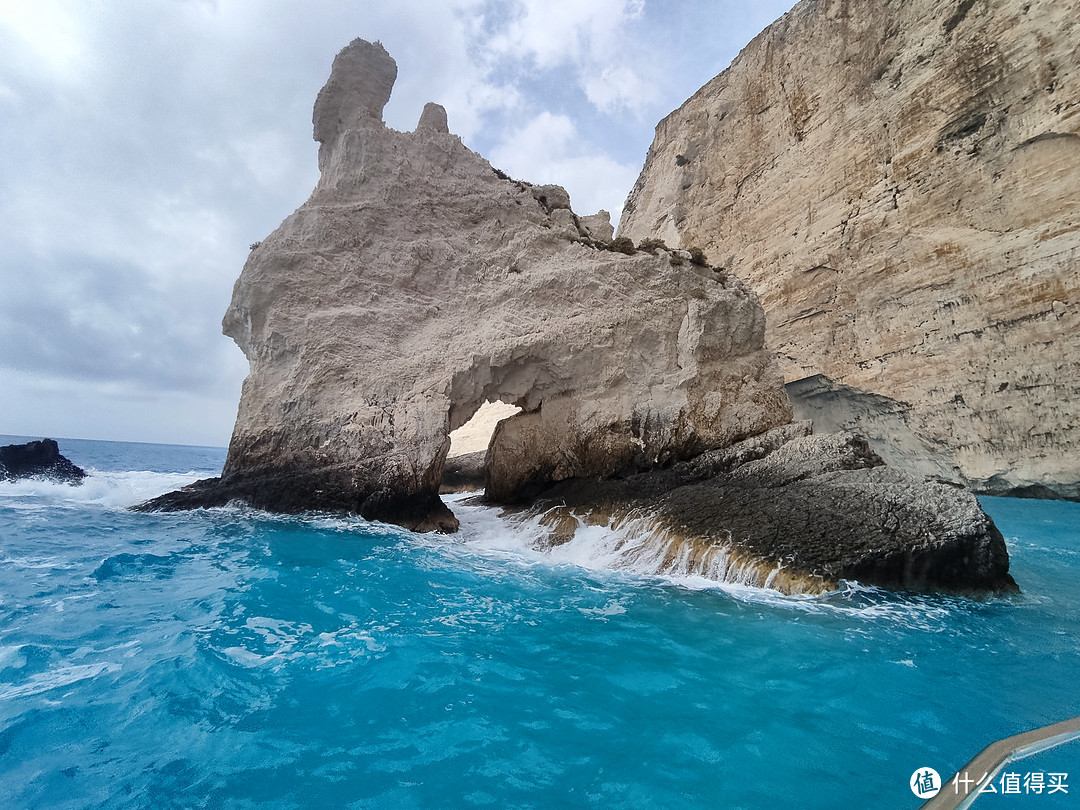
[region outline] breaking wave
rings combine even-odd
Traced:
[[[104,471],[87,467],[87,477],[80,485],[71,485],[42,478],[29,478],[10,481],[0,481],[0,503],[9,508],[20,509],[34,509],[44,507],[95,505],[108,508],[124,509],[216,473],[191,471],[184,473],[145,471]]]
[[[741,561],[718,546],[698,556],[681,547],[645,516],[633,518],[614,526],[580,526],[570,541],[550,547],[550,529],[537,517],[506,516],[497,508],[469,502],[468,494],[445,497],[461,524],[456,544],[465,554],[498,556],[503,562],[511,560],[522,566],[564,567],[582,570],[597,576],[624,578],[692,591],[719,591],[741,602],[812,614],[840,614],[872,623],[885,622],[928,631],[939,629],[956,609],[970,603],[962,597],[930,594],[900,594],[855,582],[841,581],[836,589],[821,592],[787,593],[773,587],[776,569],[770,568],[764,582],[753,561]]]

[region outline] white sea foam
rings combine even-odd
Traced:
[[[571,540],[548,550],[547,545],[550,530],[536,518],[525,519],[515,516],[504,516],[501,509],[468,502],[469,493],[445,497],[461,524],[458,540],[473,554],[510,556],[526,564],[573,567],[593,572],[634,577],[695,591],[721,591],[741,602],[814,614],[840,614],[872,624],[889,621],[930,632],[943,627],[957,604],[954,598],[929,595],[897,594],[855,582],[841,581],[837,590],[819,594],[785,594],[768,586],[776,571],[760,587],[760,575],[726,554],[721,546],[703,555],[693,555],[675,546],[645,517],[624,522],[618,527],[580,525]]]
[[[206,476],[206,472],[168,473],[148,471],[100,471],[90,468],[82,484],[74,486],[38,478],[31,478],[0,482],[0,504],[13,509],[35,509],[44,506],[80,505],[91,504],[111,508],[126,508],[186,485]]]
[[[22,645],[10,645],[6,646],[0,646],[0,670],[11,668],[16,669],[23,667],[26,663],[26,659],[22,651]]]
[[[470,548],[496,552],[510,552],[534,561],[542,561],[550,565],[567,565],[598,572],[617,572],[660,579],[690,589],[713,588],[762,591],[756,584],[760,579],[758,572],[735,560],[720,546],[707,549],[704,554],[695,554],[668,539],[646,515],[622,522],[618,527],[579,524],[572,538],[566,542],[548,549],[550,530],[543,525],[540,518],[503,517],[499,509],[466,502],[467,494],[447,497],[461,523],[460,537]]]
[[[627,609],[623,603],[618,600],[612,599],[607,602],[603,607],[583,608],[577,608],[580,612],[586,615],[601,618],[605,618],[626,613]]]
[[[243,647],[236,646],[226,648],[222,650],[223,654],[240,665],[249,668],[256,668],[272,664],[278,664],[285,663],[288,659],[286,656],[276,653],[266,656],[260,655],[249,650]]]
[[[618,570],[647,575],[659,575],[688,587],[714,587],[718,584],[746,587],[756,587],[761,581],[758,567],[738,561],[721,545],[699,548],[672,538],[649,517],[643,515],[623,522],[617,527],[610,525],[580,525],[570,540],[552,549],[550,553],[554,560],[602,570]]]
[[[37,694],[61,687],[70,685],[79,681],[96,677],[104,673],[116,672],[121,668],[119,664],[109,663],[92,664],[58,667],[43,673],[36,674],[23,683],[5,690],[0,690],[0,700],[5,700]]]
[[[276,670],[293,661],[307,658],[318,668],[335,666],[342,658],[351,658],[383,652],[386,648],[376,640],[371,631],[386,630],[378,627],[363,629],[354,622],[337,630],[317,632],[310,623],[289,621],[258,616],[246,619],[241,634],[247,638],[239,644],[222,649],[221,653],[234,662],[247,668],[267,667]]]

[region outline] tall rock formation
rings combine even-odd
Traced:
[[[630,255],[610,250],[593,236],[611,236],[608,218],[577,218],[564,189],[511,181],[449,133],[443,108],[428,104],[414,133],[391,131],[380,118],[396,77],[396,64],[380,45],[356,40],[340,53],[313,109],[321,177],[310,199],[251,251],[222,324],[251,362],[223,475],[169,502],[168,506],[205,505],[236,499],[277,511],[341,509],[420,530],[455,530],[457,522],[437,496],[451,431],[465,423],[486,400],[520,405],[524,412],[501,423],[488,454],[488,492],[503,501],[520,500],[550,482],[572,477],[622,474],[677,460],[754,435],[791,420],[790,406],[772,354],[763,348],[765,320],[757,297],[732,277],[665,250]]]
[[[893,462],[947,477],[953,464],[979,491],[1080,498],[1080,5],[1072,0],[804,0],[747,46],[731,66],[660,123],[644,169],[624,209],[619,233],[636,241],[657,236],[673,246],[702,248],[711,261],[734,271],[759,293],[768,317],[767,341],[777,352],[798,412],[833,427],[857,426],[879,440],[874,448]]]
[[[505,177],[449,133],[444,109],[428,104],[412,134],[389,130],[380,119],[397,67],[380,45],[356,40],[340,53],[313,111],[321,178],[309,200],[251,252],[222,325],[251,363],[223,474],[142,505],[144,510],[221,505],[235,499],[273,511],[343,510],[421,530],[454,531],[458,522],[438,497],[452,432],[489,400],[514,404],[522,411],[498,423],[484,456],[450,471],[466,486],[482,471],[488,500],[554,514],[563,509],[560,533],[586,522],[646,519],[660,535],[653,546],[661,556],[726,575],[735,559],[743,580],[795,590],[819,590],[852,575],[893,587],[1013,590],[1004,540],[968,491],[891,471],[857,437],[808,435],[808,424],[791,424],[791,408],[773,353],[764,348],[765,318],[757,297],[736,278],[685,253],[653,245],[638,251],[613,237],[607,215],[578,218],[561,186],[534,186]]]

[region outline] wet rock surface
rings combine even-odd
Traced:
[[[954,484],[914,476],[886,466],[861,437],[850,434],[811,435],[809,423],[793,423],[722,451],[715,451],[669,469],[640,474],[621,481],[580,481],[559,483],[542,493],[530,510],[553,529],[553,542],[567,542],[581,525],[611,525],[626,530],[635,520],[649,532],[680,572],[709,576],[711,567],[739,568],[738,581],[793,592],[815,592],[832,588],[845,579],[891,588],[975,593],[1016,591],[1003,537],[968,490]]]

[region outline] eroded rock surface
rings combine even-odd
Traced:
[[[437,496],[449,443],[447,436],[488,400],[517,404],[525,412],[502,423],[489,451],[488,488],[505,500],[521,500],[546,483],[572,477],[623,475],[721,447],[789,421],[792,412],[772,354],[763,348],[765,321],[757,298],[738,280],[665,251],[624,255],[597,241],[610,227],[606,216],[578,219],[563,188],[512,181],[446,131],[444,111],[427,106],[415,133],[394,132],[380,120],[397,68],[381,46],[357,40],[341,52],[314,108],[321,178],[309,200],[254,249],[237,283],[223,326],[251,362],[223,475],[149,504],[149,508],[180,508],[239,500],[271,510],[345,509],[419,530],[455,530],[457,522]]]
[[[658,236],[674,247],[702,247],[711,261],[733,270],[759,293],[768,316],[768,344],[777,350],[788,382],[822,375],[837,385],[833,392],[858,391],[897,402],[916,441],[984,492],[1080,497],[1080,104],[1080,17],[1075,4],[1051,0],[892,0],[804,0],[747,46],[734,63],[659,124],[645,167],[623,213],[619,233],[636,241]]]

